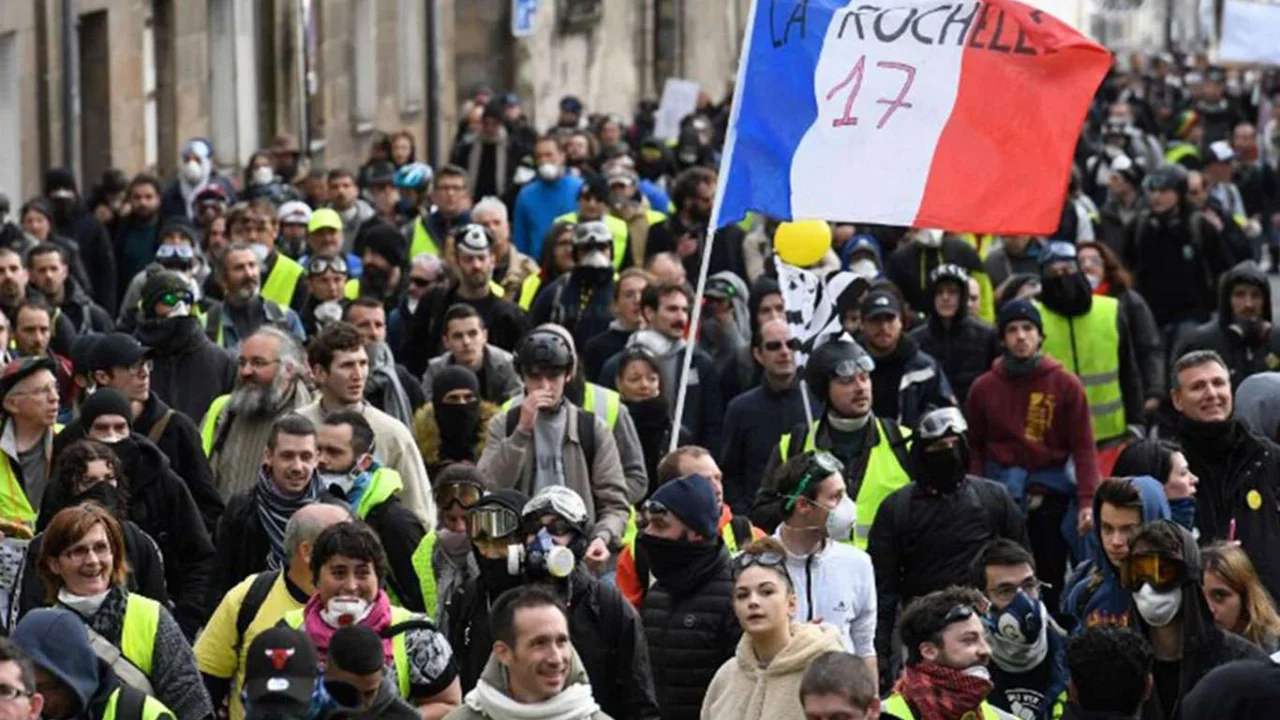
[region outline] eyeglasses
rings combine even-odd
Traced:
[[[32,697],[34,693],[21,688],[0,684],[0,701],[14,701],[23,698],[28,698]]]
[[[25,390],[16,390],[11,392],[10,395],[27,396],[36,396],[41,395],[59,397],[59,391],[56,382]]]
[[[64,552],[64,556],[77,563],[83,563],[88,559],[90,552],[99,558],[109,558],[113,556],[113,552],[109,543],[104,541],[88,545],[75,546]]]
[[[991,599],[1001,605],[1006,605],[1011,602],[1019,590],[1032,597],[1036,597],[1042,588],[1048,588],[1053,587],[1033,576],[1019,584],[1007,583],[999,585],[990,592]]]
[[[467,482],[460,482],[435,487],[435,496],[437,504],[441,509],[447,509],[456,504],[465,509],[473,507],[483,496],[483,490],[480,486]]]
[[[496,539],[508,537],[520,528],[520,518],[514,511],[500,506],[490,505],[479,508],[473,508],[467,511],[466,520],[468,532],[473,539]]]
[[[1183,561],[1153,553],[1130,554],[1120,566],[1120,576],[1123,586],[1131,592],[1136,592],[1145,584],[1150,584],[1155,590],[1163,592],[1179,587],[1187,575],[1187,568]]]
[[[415,287],[428,287],[435,281],[430,279],[414,276],[409,276],[409,283]]]
[[[669,508],[659,501],[653,500],[647,500],[640,505],[642,512],[646,515],[665,515],[669,513]]]
[[[833,474],[841,473],[844,469],[839,460],[833,455],[824,451],[815,451],[806,465],[805,470],[794,492],[790,494],[783,508],[788,512],[793,509],[808,487],[815,480],[820,481]]]
[[[792,338],[785,341],[779,340],[772,340],[764,342],[762,346],[766,351],[775,352],[781,350],[784,346],[793,352],[799,351],[802,346],[802,342],[796,338]]]
[[[323,274],[327,272],[332,272],[347,275],[349,268],[344,258],[338,257],[329,258],[325,257],[312,257],[308,263],[307,271],[310,276],[314,276]]]
[[[279,363],[280,359],[270,360],[258,357],[247,358],[241,357],[237,359],[237,367],[242,370],[247,367],[257,370],[262,370]]]

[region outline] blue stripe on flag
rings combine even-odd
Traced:
[[[719,226],[735,223],[754,210],[779,219],[791,219],[790,170],[793,156],[802,138],[819,116],[813,79],[829,25],[838,12],[851,4],[853,0],[755,0],[754,21],[748,36],[749,45],[742,58],[734,111],[738,114],[727,139],[724,186],[718,217]]]

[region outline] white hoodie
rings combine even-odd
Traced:
[[[786,565],[798,599],[794,620],[800,624],[818,618],[839,628],[846,650],[859,657],[875,657],[874,642],[877,618],[877,597],[873,568],[869,554],[853,546],[826,540],[823,548],[813,555],[805,556],[788,553]],[[780,526],[774,537],[782,542]]]

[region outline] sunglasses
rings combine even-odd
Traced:
[[[764,342],[762,346],[766,351],[775,352],[781,350],[784,346],[793,352],[799,351],[802,346],[802,342],[795,337],[785,341],[779,340],[772,340]]]
[[[415,287],[424,288],[422,287],[427,287],[436,281],[415,276],[409,276],[409,283]]]
[[[480,486],[470,483],[463,482],[437,486],[435,490],[435,496],[437,504],[441,509],[447,509],[456,504],[465,509],[469,509],[479,502],[484,493]]]
[[[962,604],[954,606],[944,617],[942,624],[942,630],[954,623],[965,621],[975,616],[977,612],[973,606]]]
[[[1153,553],[1142,553],[1129,556],[1120,567],[1120,575],[1123,586],[1131,592],[1136,592],[1145,584],[1150,584],[1157,591],[1164,592],[1181,586],[1187,575],[1186,564],[1180,560]]]
[[[348,266],[344,258],[338,257],[331,258],[315,257],[309,261],[307,269],[309,275],[314,276],[323,274],[327,272],[333,272],[341,274],[348,274]]]
[[[784,508],[788,512],[793,509],[809,485],[815,480],[820,481],[833,474],[842,472],[843,468],[838,459],[833,455],[824,451],[816,451],[812,456],[807,464],[801,479],[794,492],[790,494]]]

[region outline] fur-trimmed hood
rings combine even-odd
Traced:
[[[429,467],[440,463],[439,453],[441,442],[438,425],[434,416],[434,408],[431,402],[426,402],[414,415],[412,428],[415,440],[425,465]],[[480,400],[479,423],[477,427],[474,448],[474,456],[478,460],[484,449],[487,439],[486,427],[491,419],[501,411],[500,406],[488,401]]]

